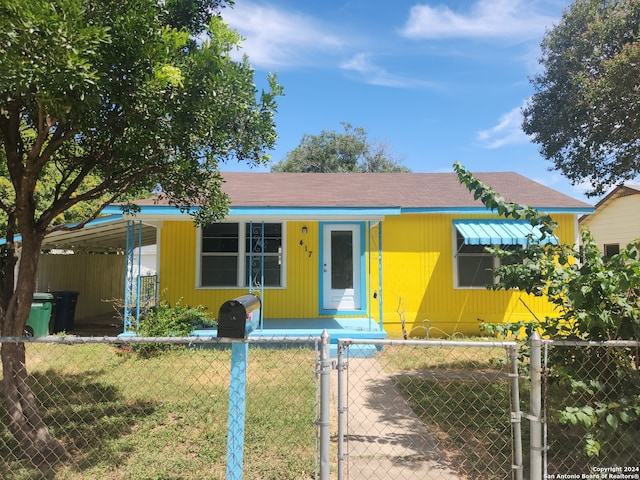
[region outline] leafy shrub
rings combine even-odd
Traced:
[[[499,280],[491,289],[517,289],[530,294],[544,297],[558,308],[556,318],[536,319],[529,324],[482,324],[483,333],[505,336],[528,337],[535,329],[543,337],[559,340],[584,340],[600,342],[610,340],[640,340],[640,241],[632,242],[618,254],[605,258],[590,233],[586,230],[582,235],[582,249],[578,250],[572,245],[531,240],[530,244],[519,250],[487,249],[490,253],[508,260],[494,271]],[[552,349],[549,353],[549,364],[553,366],[546,376],[560,402],[551,401],[549,407],[555,409],[559,421],[565,425],[582,426],[583,451],[588,456],[606,456],[635,446],[640,435],[640,351],[636,348],[612,348],[596,347],[592,349]],[[459,180],[488,208],[506,218],[525,219],[542,233],[542,240],[553,233],[557,225],[550,216],[506,200],[459,165],[454,164]],[[528,343],[519,350],[522,357],[529,355]],[[622,434],[618,428],[624,424],[629,434]],[[617,443],[612,443],[611,438],[618,438]]]
[[[140,326],[137,332],[139,336],[155,336],[159,337],[174,336],[186,336],[195,329],[216,327],[217,322],[208,316],[205,307],[201,306],[192,307],[182,304],[180,300],[173,307],[167,301],[161,301],[158,306],[143,314],[140,319]]]
[[[154,308],[143,314],[140,318],[140,324],[137,332],[138,336],[147,337],[171,337],[188,336],[192,330],[215,327],[218,322],[208,316],[205,307],[201,306],[192,307],[182,304],[180,300],[172,307],[168,301],[162,301]],[[135,349],[136,353],[144,357],[149,357],[171,347],[166,344],[144,344]]]

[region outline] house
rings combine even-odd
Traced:
[[[640,223],[637,218],[640,211],[640,185],[624,185],[616,187],[596,204],[594,212],[580,218],[580,229],[589,229],[604,256],[611,256],[617,253],[632,241],[640,239]]]
[[[486,245],[524,245],[536,232],[528,223],[502,219],[486,209],[458,180],[454,173],[303,174],[289,173],[225,172],[223,189],[230,199],[230,212],[222,223],[196,229],[190,216],[179,209],[154,199],[136,202],[141,210],[134,216],[124,217],[116,206],[111,206],[93,234],[91,225],[82,232],[57,233],[47,238],[47,245],[95,252],[108,245],[122,253],[126,235],[134,246],[157,244],[158,291],[171,303],[180,300],[186,304],[206,306],[215,315],[222,303],[250,291],[261,297],[264,328],[319,328],[337,324],[352,331],[384,330],[390,337],[399,337],[406,333],[434,336],[459,332],[466,334],[478,333],[479,320],[490,322],[519,321],[552,313],[552,307],[546,300],[517,291],[491,291],[486,289],[498,260],[484,251]],[[478,178],[508,199],[544,210],[560,224],[556,232],[560,241],[575,244],[578,239],[578,217],[593,210],[591,206],[512,172],[477,173]],[[134,258],[125,253],[127,269]],[[80,286],[79,308],[84,294]]]

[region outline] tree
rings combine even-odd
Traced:
[[[208,222],[225,215],[227,202],[220,189],[219,161],[230,159],[256,164],[266,161],[265,151],[273,146],[276,138],[274,122],[275,102],[282,89],[270,76],[270,90],[257,95],[249,60],[231,61],[230,52],[239,45],[240,35],[230,30],[214,12],[231,2],[223,0],[133,0],[129,1],[43,0],[0,0],[0,168],[0,209],[5,245],[0,256],[0,331],[2,336],[21,336],[29,314],[36,281],[37,264],[43,238],[51,232],[68,228],[62,224],[66,214],[82,206],[80,227],[98,216],[106,204],[154,190],[173,204],[202,207],[191,211],[199,224]],[[24,343],[2,343],[3,389],[11,431],[31,461],[50,463],[67,458],[67,452],[45,426],[27,381]],[[20,234],[20,266],[14,279],[18,251],[16,236]]]
[[[409,169],[401,165],[401,161],[394,158],[388,146],[384,144],[370,142],[366,131],[360,127],[352,127],[350,123],[342,122],[344,133],[323,130],[319,135],[305,134],[302,139],[300,145],[288,153],[285,159],[272,165],[272,171],[279,172],[299,172],[316,173],[339,172],[347,173],[356,172],[409,172]]]
[[[545,296],[556,308],[557,316],[543,319],[536,318],[529,322],[485,326],[486,331],[541,331],[552,339],[601,341],[612,340],[640,340],[640,240],[631,243],[618,254],[608,258],[604,257],[589,232],[585,230],[582,234],[582,249],[578,250],[574,245],[560,243],[533,241],[523,249],[489,248],[489,252],[505,260],[495,271],[497,283],[488,287],[494,289],[517,289],[538,296]],[[584,450],[588,457],[604,453],[612,458],[623,449],[635,450],[637,443],[635,437],[640,431],[640,398],[637,393],[640,382],[640,353],[637,348],[598,350],[606,362],[591,350],[551,349],[552,378],[557,384],[569,386],[561,393],[563,400],[557,415],[561,422],[575,425],[580,422],[585,428]],[[454,167],[460,181],[489,209],[506,218],[526,220],[543,234],[540,240],[552,235],[557,225],[550,216],[534,208],[507,201],[489,186],[482,183],[457,162]],[[616,432],[617,426],[625,423],[633,435],[622,435]]]
[[[640,39],[639,34],[640,0],[577,0],[563,16],[559,24],[549,31],[541,44],[542,54],[540,62],[545,71],[531,79],[535,92],[524,111],[523,129],[540,145],[541,154],[553,163],[555,169],[561,172],[575,184],[587,180],[592,186],[591,195],[600,195],[612,186],[634,178],[640,174]]]

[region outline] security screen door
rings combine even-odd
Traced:
[[[329,310],[357,310],[361,308],[360,277],[361,273],[360,224],[328,224],[323,226],[323,255],[322,259],[323,301],[323,308]]]

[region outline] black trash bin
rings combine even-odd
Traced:
[[[72,331],[74,327],[74,319],[77,300],[79,292],[75,291],[58,291],[56,292],[52,292],[57,298],[53,333],[66,332]]]

